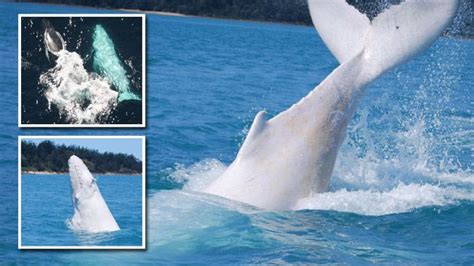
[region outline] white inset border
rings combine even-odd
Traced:
[[[115,13],[113,14],[18,14],[18,126],[21,128],[145,128],[146,126],[146,27],[145,14],[121,13]],[[22,113],[21,108],[22,104],[21,91],[22,82],[21,69],[21,44],[22,36],[21,38],[22,18],[28,18],[31,17],[63,17],[67,18],[72,17],[97,17],[101,18],[114,17],[138,17],[142,19],[142,99],[141,97],[142,105],[142,124],[66,124],[26,124],[22,123],[21,115]]]
[[[22,136],[24,135],[18,137],[18,249],[44,249],[48,250],[59,249],[65,249],[63,250],[72,249],[97,250],[106,249],[129,250],[146,250],[146,136],[86,136],[82,135],[56,136]],[[21,224],[22,216],[21,200],[22,191],[21,152],[21,141],[30,139],[42,139],[46,140],[65,139],[141,139],[142,171],[142,225],[142,242],[140,246],[28,246],[22,245],[22,228]]]

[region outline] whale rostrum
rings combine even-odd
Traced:
[[[46,56],[49,61],[49,53],[50,53],[57,57],[59,52],[62,50],[66,49],[65,41],[64,40],[60,33],[56,31],[52,24],[46,19],[42,19],[42,24],[44,31],[43,37],[43,41],[45,46],[45,50]]]
[[[96,182],[96,180],[92,175],[82,160],[73,154],[68,160],[72,194],[72,199],[74,211],[73,217],[69,221],[71,227],[76,230],[93,233],[108,232],[120,230],[120,228],[113,216],[101,194]]]

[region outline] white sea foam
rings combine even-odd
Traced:
[[[52,103],[60,110],[60,115],[64,115],[68,121],[79,124],[88,123],[97,123],[103,118],[110,114],[116,104],[118,95],[116,91],[112,90],[107,80],[94,73],[88,73],[83,64],[84,64],[79,54],[63,50],[59,52],[56,65],[40,76],[39,84],[46,88],[45,95],[51,108]]]
[[[428,206],[442,206],[455,203],[461,200],[474,200],[474,196],[471,191],[449,186],[443,187],[437,185],[423,184],[405,184],[401,183],[392,190],[384,191],[379,191],[374,189],[350,191],[343,189],[337,191],[318,194],[315,194],[310,197],[302,199],[298,202],[294,209],[298,210],[305,209],[332,210],[346,212],[351,212],[366,215],[382,215],[407,212],[417,208]]]
[[[463,200],[474,200],[474,190],[467,188],[453,185],[449,185],[422,183],[403,183],[399,181],[391,181],[395,184],[389,185],[382,183],[387,181],[378,180],[375,172],[373,177],[360,180],[358,184],[349,184],[350,187],[313,195],[307,198],[301,199],[293,209],[296,210],[308,209],[323,210],[331,210],[356,213],[364,215],[384,215],[398,213],[408,212],[418,208],[429,206],[443,206],[456,203]],[[180,166],[170,176],[177,181],[186,183],[184,190],[200,191],[219,176],[225,169],[225,165],[217,160],[204,160],[188,167]],[[367,182],[374,185],[366,188]],[[395,171],[392,175],[396,176],[396,168],[391,170]]]
[[[205,188],[223,173],[227,167],[226,165],[218,160],[214,159],[206,159],[187,167],[183,165],[177,165],[174,171],[170,174],[171,178],[180,183],[185,183],[184,189],[188,190],[199,191],[203,190]]]
[[[355,213],[365,215],[384,215],[407,212],[426,206],[443,206],[457,203],[463,200],[474,200],[474,188],[470,184],[474,178],[470,171],[442,172],[427,167],[416,160],[403,159],[383,159],[371,153],[361,158],[352,158],[352,155],[357,153],[349,145],[343,155],[332,181],[332,188],[329,192],[312,195],[299,201],[293,209],[298,210],[308,209],[321,210],[331,210]],[[207,159],[187,167],[178,164],[175,169],[169,176],[176,181],[185,184],[184,191],[200,191],[217,178],[225,171],[226,165],[215,159]]]
[[[299,201],[293,209],[298,210],[308,209],[321,210],[331,210],[355,213],[365,215],[384,215],[407,212],[420,208],[430,206],[443,206],[457,203],[464,200],[474,201],[474,175],[470,168],[462,167],[459,162],[453,162],[450,154],[438,154],[432,148],[439,140],[426,132],[426,125],[422,119],[414,119],[399,129],[383,134],[369,130],[367,120],[368,110],[362,110],[358,119],[350,128],[349,132],[352,137],[348,137],[341,150],[331,182],[331,188],[329,192],[312,195]],[[215,159],[207,159],[190,166],[177,165],[169,176],[177,182],[185,184],[184,190],[201,191],[225,171],[226,165]],[[381,118],[380,123],[386,123],[385,118]]]

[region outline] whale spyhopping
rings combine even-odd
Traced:
[[[92,175],[82,160],[78,157],[74,155],[68,159],[70,177],[72,192],[72,199],[74,211],[74,215],[69,221],[70,225],[73,229],[93,233],[116,231],[120,229],[101,194],[96,182],[96,180]]]

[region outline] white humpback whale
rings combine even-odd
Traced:
[[[93,233],[116,231],[120,229],[102,196],[94,178],[86,166],[80,158],[74,155],[68,160],[72,192],[72,198],[74,210],[74,215],[69,221],[70,225],[73,229]]]
[[[309,0],[309,7],[314,26],[325,43],[341,64],[332,73],[305,97],[291,107],[269,120],[265,119],[265,112],[261,111],[257,114],[245,140],[235,159],[225,172],[203,191],[266,209],[275,210],[292,209],[298,200],[327,190],[339,148],[345,138],[347,126],[367,85],[385,72],[419,54],[431,45],[453,20],[459,4],[459,0],[407,0],[398,5],[394,5],[380,14],[371,21],[363,14],[343,0]]]
[[[57,57],[60,51],[65,49],[65,42],[60,33],[58,33],[49,21],[43,18],[42,23],[44,29],[43,40],[45,46],[45,50],[46,56],[49,61],[49,52]]]
[[[140,97],[133,92],[130,87],[131,85],[129,78],[127,76],[127,72],[124,67],[119,58],[113,42],[102,25],[96,25],[94,29],[92,46],[93,48],[93,66],[96,71],[108,79],[115,87],[119,93],[118,100],[120,102],[128,100],[140,100]]]

